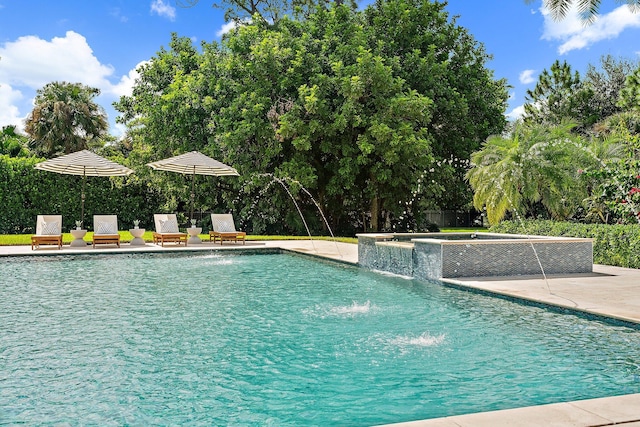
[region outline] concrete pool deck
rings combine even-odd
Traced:
[[[640,270],[594,265],[593,273],[568,276],[550,276],[545,279],[540,275],[492,278],[469,278],[443,279],[445,283],[463,289],[467,288],[511,298],[520,299],[640,324]],[[400,423],[392,426],[410,427],[531,426],[583,427],[621,425],[628,427],[640,427],[640,394],[627,395],[495,411]],[[230,243],[222,245],[205,242],[201,245],[179,246],[170,243],[163,247],[148,243],[143,246],[130,246],[124,243],[120,249],[112,245],[102,245],[94,249],[90,246],[73,249],[66,244],[61,250],[48,246],[32,251],[30,246],[0,246],[0,257],[22,256],[135,253],[164,253],[171,252],[252,249],[279,249],[351,264],[358,264],[358,245],[328,241],[289,240],[285,241],[247,241],[246,245]]]

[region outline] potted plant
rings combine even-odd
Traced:
[[[133,219],[134,229],[138,229],[139,227],[139,223],[141,222],[137,219],[135,219],[134,221]]]
[[[82,226],[82,222],[81,220],[77,220],[75,221],[76,227],[77,230],[81,230]]]
[[[194,228],[196,227],[196,219],[191,219],[191,227]]]

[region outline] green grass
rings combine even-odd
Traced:
[[[11,235],[0,235],[0,246],[23,245],[31,245],[31,234]],[[255,241],[290,240],[308,240],[309,236],[289,236],[267,235],[248,235],[246,240]],[[441,229],[442,232],[486,232],[488,229],[475,227],[476,228],[449,228]],[[125,243],[130,242],[133,238],[129,231],[118,231],[121,237],[121,241]],[[336,241],[347,243],[357,243],[357,237],[335,237]],[[73,240],[73,236],[69,233],[63,233],[63,244],[68,244]],[[146,231],[142,237],[147,242],[152,242],[152,231]],[[334,240],[329,236],[313,236],[313,240]],[[92,239],[93,232],[88,232],[84,239],[90,242]],[[201,239],[209,241],[209,234],[200,234]]]
[[[27,245],[31,245],[31,234],[13,235],[0,235],[0,246]],[[246,240],[253,241],[288,240],[308,240],[309,236],[278,236],[248,235]],[[131,241],[134,237],[127,231],[119,231],[121,238],[121,242],[126,243]],[[336,241],[348,243],[357,243],[357,238],[345,237],[335,237]],[[69,233],[63,233],[63,244],[68,244],[73,240],[73,236]],[[147,242],[153,242],[152,231],[146,231],[142,237]],[[313,240],[333,240],[328,236],[313,236]],[[92,241],[93,232],[88,232],[83,239],[89,242]],[[209,234],[199,234],[200,238],[207,241],[209,240]]]

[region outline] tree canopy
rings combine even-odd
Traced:
[[[558,125],[563,121],[579,115],[577,109],[579,104],[575,96],[582,88],[580,74],[572,70],[570,65],[565,61],[556,60],[551,66],[550,70],[544,69],[540,75],[534,89],[527,90],[525,98],[526,102],[524,106],[525,112],[523,118],[525,122],[541,124]]]
[[[123,97],[116,105],[134,140],[134,150],[146,159],[197,149],[235,166],[243,178],[222,184],[228,190],[224,200],[217,196],[199,200],[200,206],[224,205],[254,219],[250,226],[265,229],[287,217],[292,205],[285,194],[261,200],[265,174],[285,177],[304,186],[320,204],[333,226],[351,231],[388,229],[409,213],[418,219],[422,209],[466,205],[472,197],[463,180],[464,173],[445,161],[455,156],[466,157],[489,135],[501,131],[505,124],[506,82],[495,79],[484,63],[490,58],[478,42],[445,13],[443,4],[417,0],[378,1],[362,12],[338,3],[316,8],[304,19],[281,18],[277,23],[256,22],[238,27],[220,43],[203,44],[200,54],[187,39],[173,36],[168,50],[163,49],[139,71],[141,76],[131,97]]]

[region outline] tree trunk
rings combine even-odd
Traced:
[[[324,208],[322,212],[318,212],[318,215],[320,215],[320,219],[321,225],[323,232],[324,235],[327,235],[328,229],[327,225],[322,216],[324,215],[328,215],[328,212],[324,212],[327,210],[325,209]],[[318,197],[317,202],[320,209],[324,206],[325,206],[325,191],[323,190],[319,190],[318,193]]]
[[[378,196],[374,196],[371,200],[370,208],[371,222],[371,231],[375,232],[379,231],[379,219],[380,205],[380,201]]]

